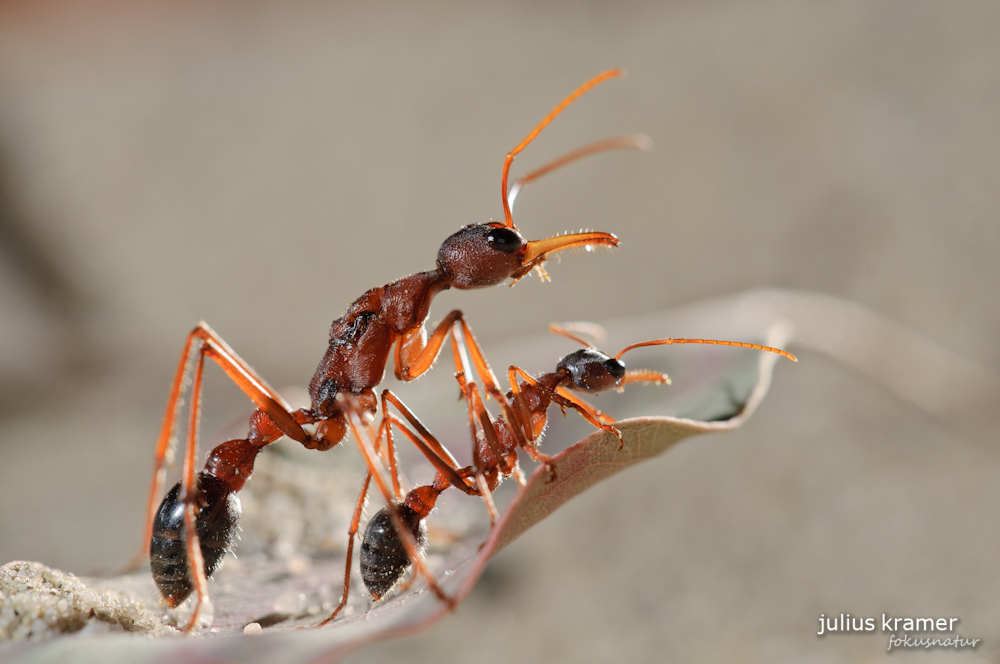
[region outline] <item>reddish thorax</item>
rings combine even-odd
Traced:
[[[371,289],[355,301],[343,316],[332,322],[328,348],[318,366],[309,386],[312,410],[316,414],[334,414],[338,408],[333,402],[338,393],[360,394],[368,392],[382,381],[392,345],[399,336],[421,328],[428,315],[433,296],[451,286],[451,280],[442,270],[438,269],[408,276],[383,286]]]

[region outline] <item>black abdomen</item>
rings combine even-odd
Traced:
[[[388,507],[380,510],[369,522],[365,530],[360,553],[360,571],[366,587],[375,599],[379,598],[395,585],[412,563],[398,534],[393,526]],[[422,552],[426,546],[426,531],[421,520],[416,512],[403,504],[395,506],[403,524],[410,530]]]
[[[181,487],[179,481],[163,499],[155,517],[150,550],[151,569],[154,580],[161,593],[171,607],[176,607],[189,596],[193,588],[193,582],[190,575],[183,531],[184,504],[178,499]],[[238,496],[232,492],[226,483],[202,471],[197,478],[198,495],[196,525],[202,555],[204,559],[206,577],[213,573],[232,544],[236,536],[241,508]]]

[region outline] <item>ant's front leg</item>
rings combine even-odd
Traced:
[[[412,381],[430,369],[438,357],[444,342],[456,322],[462,319],[463,315],[460,310],[453,310],[440,322],[428,339],[424,324],[402,335],[397,342],[394,358],[394,366],[396,378],[402,381]]]
[[[498,382],[461,311],[453,310],[437,325],[433,333],[428,337],[424,325],[401,336],[397,342],[394,358],[394,365],[396,378],[403,381],[413,380],[429,370],[439,356],[444,343],[451,333],[453,351],[456,370],[471,375],[467,351],[471,354],[476,371],[490,395],[499,394]]]

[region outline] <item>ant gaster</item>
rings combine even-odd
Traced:
[[[572,328],[594,330],[592,325],[550,326],[550,330],[586,346],[560,359],[554,371],[533,377],[513,364],[508,372],[511,389],[503,396],[469,329],[463,322],[462,333],[477,365],[477,371],[486,383],[486,390],[501,406],[505,417],[493,420],[484,406],[476,384],[465,379],[469,372],[467,360],[460,362],[463,370],[455,374],[467,403],[474,443],[472,467],[459,468],[450,454],[420,422],[418,418],[388,390],[383,392],[383,417],[374,448],[365,441],[363,446],[370,470],[361,491],[350,530],[344,589],[340,605],[323,624],[333,620],[346,604],[349,592],[351,552],[372,473],[380,486],[384,486],[377,456],[383,432],[392,447],[391,428],[393,424],[417,445],[438,470],[432,484],[415,488],[400,500],[398,474],[394,465],[390,470],[397,498],[371,518],[363,536],[360,563],[362,579],[371,595],[377,600],[393,587],[415,561],[419,566],[426,543],[424,519],[431,513],[440,494],[450,486],[475,495],[466,478],[474,477],[495,524],[498,515],[490,495],[505,478],[515,473],[523,484],[518,465],[517,448],[524,449],[533,459],[546,464],[553,482],[556,473],[550,458],[536,450],[547,421],[547,410],[553,402],[564,411],[568,407],[576,410],[591,424],[616,436],[622,449],[622,436],[611,418],[572,392],[600,393],[613,388],[620,391],[632,382],[669,383],[668,375],[648,369],[627,370],[621,356],[635,348],[658,345],[691,344],[727,345],[775,353],[797,362],[796,358],[784,350],[756,344],[719,340],[666,338],[629,345],[612,358],[575,333]],[[386,400],[391,401],[413,427],[413,431],[386,409]],[[454,340],[456,355],[460,352],[459,340]]]
[[[466,226],[445,240],[438,251],[436,267],[367,291],[332,323],[328,347],[309,385],[310,407],[294,410],[204,322],[190,333],[176,371],[157,444],[144,541],[149,542],[153,577],[169,605],[178,606],[193,590],[198,597],[187,631],[196,624],[201,604],[208,600],[207,579],[231,544],[238,528],[239,502],[235,495],[250,475],[258,451],[284,434],[310,449],[329,450],[345,438],[351,413],[372,416],[378,403],[372,388],[381,382],[393,346],[395,375],[402,380],[413,380],[431,368],[450,330],[463,319],[460,310],[451,311],[428,337],[425,325],[433,296],[449,288],[469,289],[493,286],[512,278],[514,283],[534,268],[546,279],[542,263],[554,252],[581,246],[618,246],[616,236],[601,232],[583,232],[526,242],[512,222],[511,204],[521,185],[563,164],[591,153],[614,148],[645,148],[647,138],[623,137],[589,145],[565,156],[518,180],[508,193],[507,180],[512,161],[552,119],[586,91],[608,79],[622,75],[622,70],[610,70],[591,79],[556,106],[528,136],[505,157],[502,178],[504,221]],[[246,439],[230,440],[214,449],[202,473],[195,470],[204,357],[214,360],[257,406]],[[189,379],[191,394],[181,479],[156,510],[156,499],[162,492],[168,455]],[[311,434],[302,425],[317,425]]]

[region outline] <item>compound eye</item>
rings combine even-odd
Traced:
[[[625,364],[619,359],[612,358],[607,360],[604,364],[607,371],[615,380],[619,380],[624,377],[626,370]]]
[[[513,253],[519,250],[523,244],[523,240],[519,233],[507,228],[492,228],[487,237],[487,241],[491,247],[500,251],[507,253]]]

